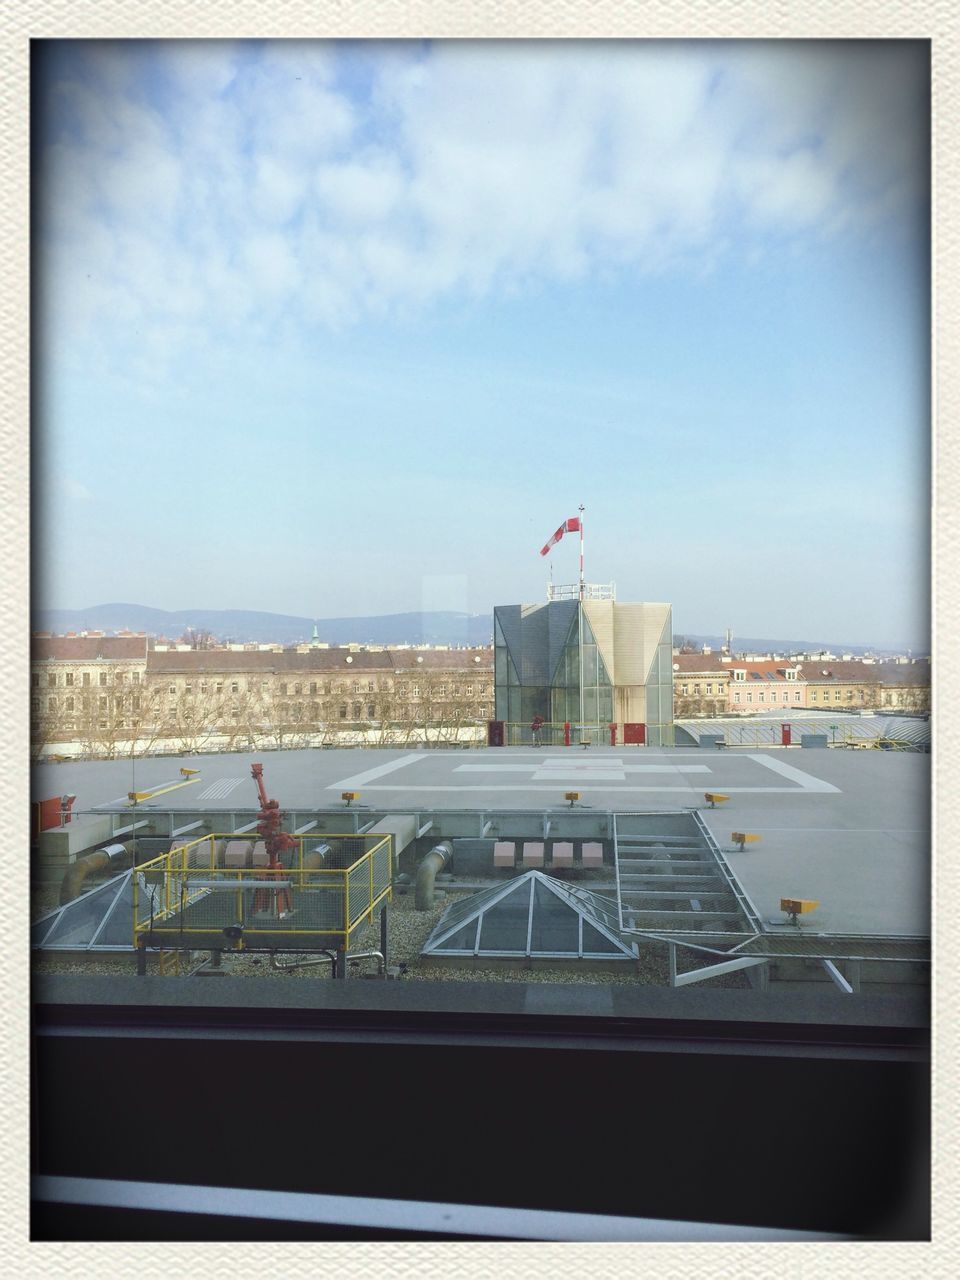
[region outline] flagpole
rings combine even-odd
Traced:
[[[580,504],[579,509],[580,515],[579,522],[580,544],[579,583],[579,599],[584,599],[584,544],[583,519],[584,505]]]
[[[579,715],[581,728],[580,732],[582,737],[584,730],[584,692],[583,681],[584,671],[583,648],[583,608],[584,590],[583,517],[584,507],[581,503],[579,508],[580,560],[578,611],[578,642],[579,664]]]

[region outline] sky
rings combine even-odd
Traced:
[[[675,631],[921,646],[928,636],[930,467],[929,126],[928,46],[922,42],[50,42],[37,47],[33,77],[33,480],[34,607],[79,608],[123,600],[165,609],[254,609],[321,618],[449,608],[484,614],[498,604],[544,601],[548,582],[573,583],[579,570],[576,534],[538,555],[553,530],[583,505],[586,580],[616,584],[617,599],[671,602]]]

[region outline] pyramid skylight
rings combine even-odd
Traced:
[[[435,926],[422,951],[422,956],[624,960],[637,958],[635,944],[622,940],[617,929],[616,903],[533,869],[505,884],[475,893],[452,903]]]

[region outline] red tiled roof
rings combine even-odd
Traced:
[[[677,675],[710,674],[729,671],[733,663],[721,661],[721,654],[681,654],[673,656],[673,662]]]
[[[906,664],[887,662],[866,664],[856,661],[846,660],[817,659],[802,662],[800,678],[811,684],[868,683],[930,683],[930,663]]]

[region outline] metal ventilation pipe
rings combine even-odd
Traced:
[[[80,858],[69,868],[62,882],[60,894],[60,905],[64,905],[77,897],[81,893],[84,882],[90,875],[103,872],[120,870],[130,859],[130,847],[121,843],[115,843],[104,847]]]
[[[448,865],[452,857],[452,843],[448,840],[439,843],[425,855],[420,864],[417,872],[415,892],[415,909],[421,911],[431,910],[434,905],[434,892],[436,875]]]
[[[327,844],[321,844],[304,854],[303,861],[304,870],[309,870],[320,869],[324,867],[327,857],[331,851],[331,847]]]
[[[273,968],[280,971],[291,971],[327,963],[335,965],[337,956],[332,952],[326,952],[322,955],[309,959],[285,963],[277,959],[275,953],[271,957],[271,963]],[[385,958],[381,952],[377,950],[348,953],[345,958],[347,962],[368,958],[376,958],[378,965],[378,976],[383,977],[385,973]]]

